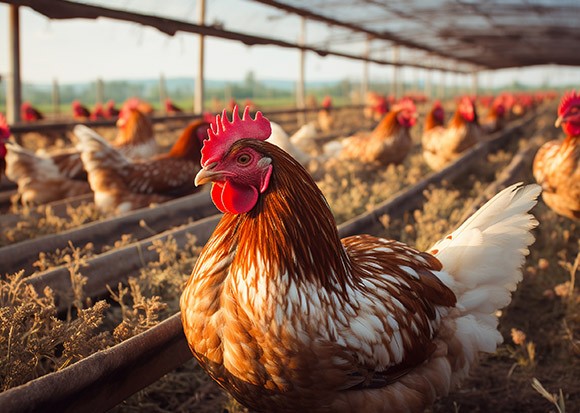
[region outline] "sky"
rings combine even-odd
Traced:
[[[21,37],[21,76],[25,83],[49,83],[56,78],[61,84],[93,81],[98,78],[105,80],[136,79],[153,79],[162,74],[167,78],[196,76],[198,45],[198,35],[179,33],[172,37],[148,27],[109,19],[87,20],[51,20],[25,7],[21,7],[20,17]],[[297,80],[299,67],[299,51],[292,49],[283,49],[271,46],[247,46],[237,42],[207,37],[205,45],[205,78],[215,80],[242,80],[251,70],[258,79]],[[240,0],[208,0],[207,22],[226,21],[226,28],[234,31],[267,33],[267,36],[296,42],[297,30],[290,29],[298,26],[295,18],[281,15],[277,11]],[[555,86],[559,82],[580,84],[580,68],[562,68],[549,66],[526,69],[515,69],[481,73],[479,82],[482,87],[499,87],[510,84],[516,79],[526,84],[540,85],[545,82]],[[306,81],[340,80],[345,79],[360,80],[363,73],[363,62],[330,56],[323,58],[313,53],[306,53]],[[8,5],[0,3],[0,74],[7,75],[8,69]],[[183,13],[195,17],[195,4],[190,0],[166,0],[163,12],[169,17],[184,19]],[[159,3],[151,0],[101,0],[112,4],[136,5],[139,1],[139,11],[152,14]],[[370,81],[390,81],[393,71],[391,67],[369,64]],[[424,71],[409,69],[403,71],[402,77],[408,81],[426,76]],[[470,76],[456,76],[446,81],[462,86],[471,84]],[[321,28],[310,25],[307,29],[307,39],[315,37]],[[437,83],[439,74],[435,73],[432,79]],[[236,17],[224,19],[223,15]]]

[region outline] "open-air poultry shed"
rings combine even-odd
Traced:
[[[207,22],[205,1],[201,0],[183,10],[183,4],[144,5],[140,2],[119,6],[116,2],[55,0],[49,2],[37,0],[1,0],[10,4],[10,66],[8,102],[8,118],[13,122],[18,120],[18,111],[13,109],[20,106],[20,79],[19,6],[29,7],[52,19],[86,19],[109,18],[153,27],[169,35],[184,32],[200,35],[200,46],[205,35],[241,42],[250,46],[269,45],[300,50],[300,64],[297,99],[297,106],[302,108],[304,101],[304,54],[308,52],[398,67],[403,66],[473,75],[473,87],[477,89],[477,72],[487,70],[549,64],[580,66],[580,57],[574,51],[580,39],[580,4],[573,0],[418,0],[394,2],[367,0],[348,1],[338,0],[257,0],[241,2],[237,7],[256,7],[255,18],[250,22],[236,21],[235,13],[229,13],[211,22]],[[201,112],[203,99],[204,52],[202,45],[199,49],[195,103],[196,112]],[[273,21],[285,17],[284,31],[271,36]],[[363,89],[368,77],[368,68],[363,70]],[[394,70],[395,84],[398,73]]]
[[[549,64],[580,67],[580,0],[198,0],[140,1],[124,0],[0,0],[7,5],[9,19],[4,26],[9,36],[9,70],[6,75],[8,120],[14,137],[31,133],[68,131],[79,122],[94,128],[113,129],[116,119],[80,120],[56,117],[38,122],[20,122],[21,92],[21,32],[28,30],[20,23],[22,10],[32,10],[59,24],[64,19],[109,19],[155,29],[169,37],[183,32],[198,45],[198,55],[189,58],[191,76],[196,82],[193,111],[150,118],[157,128],[173,138],[173,125],[200,117],[204,111],[204,74],[211,70],[205,58],[207,38],[213,37],[255,48],[275,47],[287,50],[296,57],[296,107],[263,109],[271,121],[282,124],[290,118],[294,130],[306,125],[295,114],[313,117],[320,107],[306,105],[306,60],[313,55],[353,61],[360,65],[360,96],[371,90],[370,67],[386,68],[387,87],[394,100],[404,94],[404,68],[410,67],[424,77],[425,96],[436,97],[427,91],[434,77],[441,82],[460,77],[479,98],[494,98],[480,87],[489,71]],[[98,215],[77,225],[36,233],[34,228],[48,210],[54,222],[72,221],[73,213],[84,214],[94,203],[93,193],[63,199],[28,210],[12,210],[0,216],[0,227],[7,233],[20,226],[22,230],[5,245],[0,242],[0,263],[7,276],[21,270],[22,282],[38,293],[53,290],[55,319],[72,309],[82,280],[87,303],[103,299],[115,305],[115,287],[124,288],[134,279],[159,264],[160,248],[197,249],[207,242],[220,218],[207,190],[119,215]],[[397,229],[406,243],[443,230],[473,214],[493,194],[517,181],[533,181],[531,163],[539,145],[562,132],[555,127],[557,90],[529,92],[528,97],[538,99],[537,105],[512,116],[504,125],[439,171],[428,168],[421,153],[422,143],[415,137],[411,161],[383,168],[381,172],[345,169],[344,175],[331,175],[320,191],[333,187],[340,205],[349,211],[337,222],[340,237],[365,233],[392,238]],[[460,389],[463,399],[451,398],[433,411],[547,411],[546,404],[530,385],[537,377],[546,385],[545,395],[566,403],[571,411],[580,404],[578,364],[580,326],[574,280],[580,261],[577,223],[560,218],[540,202],[534,212],[541,224],[523,270],[525,289],[511,315],[528,334],[528,341],[518,346],[510,342],[508,322],[500,326],[507,343],[496,356],[503,364]],[[122,404],[192,363],[192,354],[185,339],[179,311],[171,307],[171,314],[120,342],[91,352],[66,365],[0,391],[0,412],[43,411],[84,412],[124,411]],[[348,127],[336,128],[321,137],[323,142],[348,137],[364,129],[351,119],[372,123],[362,115],[362,103],[332,108],[341,114],[349,110],[356,114],[344,122]],[[57,261],[56,254],[84,246],[92,251],[82,259],[82,274]],[[164,411],[192,411],[212,398],[184,390],[182,408]],[[557,291],[566,270],[572,275],[568,302]],[[0,206],[12,197],[15,183],[0,192]],[[477,390],[497,404],[486,404],[472,395]],[[251,10],[252,20],[239,19],[236,10]],[[419,102],[423,122],[430,101]],[[514,403],[502,405],[509,394],[517,394]],[[449,95],[445,110],[456,104]],[[162,288],[178,295],[173,289],[162,283]],[[191,272],[191,263],[186,262],[184,272]],[[502,323],[509,317],[511,309],[506,309]],[[442,210],[429,211],[436,204]],[[176,388],[166,385],[172,395]]]

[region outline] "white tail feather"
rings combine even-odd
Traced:
[[[112,167],[119,168],[130,162],[123,154],[109,144],[106,140],[93,130],[83,125],[76,125],[73,131],[79,140],[77,147],[81,152],[81,158],[88,173],[97,168]]]
[[[496,328],[498,322],[496,312],[510,303],[511,296],[522,276],[521,267],[534,239],[530,231],[539,224],[529,211],[536,203],[542,189],[537,185],[524,186],[517,184],[503,190],[481,208],[455,231],[434,245],[430,251],[442,262],[444,272],[441,277],[442,281],[454,291],[457,297],[457,307],[460,313],[456,321],[456,336],[463,344],[463,350],[470,365],[479,352],[494,352],[503,339]],[[461,372],[454,379],[460,379]]]

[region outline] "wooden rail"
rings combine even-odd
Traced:
[[[20,242],[0,248],[0,261],[2,265],[3,272],[13,272],[23,269],[27,272],[33,272],[33,263],[37,260],[40,253],[65,248],[70,243],[78,247],[83,246],[89,242],[93,243],[95,250],[99,251],[102,247],[113,244],[123,234],[130,234],[137,239],[141,239],[151,236],[152,231],[158,233],[172,227],[184,224],[189,220],[198,220],[219,212],[212,203],[208,191],[199,193],[172,200],[153,208],[143,208],[128,214],[86,224],[73,229]]]
[[[81,123],[91,128],[100,127],[116,127],[116,119],[90,120],[80,120],[72,119],[61,121],[39,121],[32,123],[18,123],[10,126],[12,134],[18,134],[34,132],[62,132],[72,130],[77,124]],[[180,114],[161,116],[152,116],[151,121],[155,124],[164,123],[172,121],[182,121],[184,122],[202,118],[204,114],[194,113],[180,113]],[[296,108],[282,108],[284,109],[267,110],[268,117],[275,121],[276,117],[283,115],[289,115],[303,113],[317,113],[321,108],[306,108],[302,109]],[[365,105],[344,105],[334,107],[335,111],[350,109],[364,109]]]
[[[151,329],[107,350],[96,353],[58,372],[52,373],[15,388],[0,393],[0,409],[4,413],[49,411],[72,412],[100,412],[111,408],[134,393],[185,362],[191,358],[183,333],[179,314],[175,314]],[[378,217],[386,213],[395,216],[420,206],[423,201],[423,190],[429,185],[460,176],[473,164],[473,160],[507,143],[513,134],[532,121],[530,116],[470,151],[440,172],[432,174],[417,184],[400,193],[368,214],[364,214],[340,226],[339,235],[343,237],[363,232],[372,233],[378,228]],[[151,240],[146,240],[134,245],[104,254],[91,260],[89,271],[99,272],[113,262],[124,264],[123,268],[116,269],[124,274],[133,271],[149,257],[142,255]],[[200,241],[206,240],[221,217],[217,214],[185,228],[167,232],[156,237],[169,236],[184,237],[186,233],[194,233]],[[506,170],[513,170],[530,157],[517,155]],[[41,289],[43,285],[50,285],[54,288],[63,288],[47,278],[34,281],[36,287]],[[500,184],[507,185],[516,174],[506,174],[507,178]],[[97,288],[93,283],[88,289]]]

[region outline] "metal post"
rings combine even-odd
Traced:
[[[58,81],[55,77],[52,82],[52,98],[53,114],[58,116],[60,113],[60,97]]]
[[[96,103],[103,103],[104,99],[104,84],[102,79],[98,78],[96,82]]]
[[[398,65],[399,59],[399,47],[394,45],[393,50],[393,64],[394,62],[393,71],[393,75],[392,92],[396,100],[399,96],[399,80],[400,72],[399,74],[400,66]]]
[[[200,34],[198,38],[198,45],[199,49],[198,54],[198,66],[197,75],[195,79],[194,109],[194,113],[202,113],[204,110],[204,60],[205,52],[204,54],[205,36]],[[201,26],[205,25],[205,0],[198,0],[198,24]]]
[[[159,96],[161,107],[161,108],[165,108],[165,101],[167,97],[166,88],[165,78],[163,73],[160,74],[159,83]]]
[[[10,5],[9,8],[9,60],[9,72],[7,78],[7,121],[10,123],[15,123],[20,121],[21,94],[20,59],[20,40],[19,7],[15,5]]]
[[[304,109],[305,107],[305,50],[300,48],[299,61],[299,77],[297,85],[296,102],[297,108]],[[304,46],[305,42],[306,32],[306,18],[302,16],[301,21],[299,40],[299,45]],[[306,124],[306,114],[302,112],[298,114],[297,119],[299,124]]]

